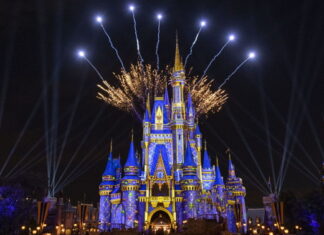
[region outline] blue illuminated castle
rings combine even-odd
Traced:
[[[171,78],[172,98],[170,102],[167,88],[163,97],[155,97],[152,109],[147,105],[143,120],[143,139],[141,143],[142,149],[142,162],[137,158],[132,138],[127,159],[123,169],[119,159],[114,159],[111,151],[109,155],[107,165],[102,177],[102,182],[99,187],[100,200],[99,221],[99,227],[101,231],[109,231],[113,229],[137,229],[141,231],[162,229],[173,230],[181,230],[189,219],[210,219],[218,222],[225,221],[229,232],[246,231],[245,188],[242,183],[242,179],[236,176],[234,166],[230,158],[228,164],[228,179],[224,182],[217,160],[216,167],[212,165],[205,145],[202,158],[202,136],[195,115],[195,110],[190,93],[185,97],[186,76],[180,57],[178,44],[177,43],[173,73]]]

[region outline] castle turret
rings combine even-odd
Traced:
[[[133,136],[131,141],[127,160],[124,166],[124,177],[122,178],[121,185],[122,194],[123,202],[122,202],[126,217],[125,220],[125,228],[132,228],[136,227],[138,204],[137,202],[140,183],[139,173],[139,169],[135,153],[134,145],[133,140]]]
[[[220,217],[225,218],[226,216],[226,202],[225,187],[222,175],[220,169],[218,159],[216,156],[216,158],[215,179],[212,192],[212,196],[213,202],[215,206],[217,213],[218,221],[220,221]]]
[[[188,141],[187,145],[184,164],[183,165],[183,176],[181,180],[181,186],[183,193],[183,200],[184,212],[183,219],[196,218],[197,218],[198,214],[198,201],[200,186],[200,181],[197,175],[197,166],[193,158],[191,147],[189,142]]]
[[[115,186],[116,176],[116,171],[114,165],[112,154],[112,146],[111,148],[107,163],[105,170],[102,176],[102,182],[99,186],[100,203],[99,214],[99,229],[102,231],[109,231],[110,225],[111,211],[110,194],[113,190]]]
[[[233,165],[230,152],[229,151],[228,172],[228,178],[226,184],[227,203],[228,203],[227,209],[228,227],[230,232],[242,231],[246,233],[247,231],[247,219],[246,212],[245,199],[246,191],[244,185],[243,187],[242,179],[236,176],[234,165]]]
[[[205,141],[204,155],[202,167],[202,182],[203,190],[211,190],[213,186],[214,181],[213,170],[210,159],[208,153],[207,148],[207,144]]]
[[[193,104],[192,99],[190,92],[188,93],[187,104],[186,112],[187,118],[189,134],[189,138],[191,139],[194,139],[195,121],[195,109]]]
[[[164,97],[164,101],[165,109],[166,109],[169,120],[171,119],[171,109],[169,96],[167,86],[165,88]]]
[[[144,160],[144,172],[143,177],[145,180],[146,176],[146,172],[148,172],[148,150],[150,139],[151,121],[150,105],[149,94],[147,100],[146,104],[146,108],[143,121],[143,132],[142,151],[143,151],[142,153]]]
[[[202,141],[202,134],[199,127],[198,123],[197,122],[195,129],[194,134],[196,142],[197,156],[198,173],[199,178],[202,179],[202,174],[201,157]]]
[[[175,154],[175,180],[179,181],[182,174],[182,165],[184,160],[185,140],[185,131],[186,117],[184,97],[185,74],[183,65],[181,61],[179,49],[178,40],[176,40],[176,44],[175,57],[173,72],[171,82],[173,92],[172,107],[172,113],[171,111],[172,121],[171,126],[173,133],[173,138],[175,149],[174,148]]]

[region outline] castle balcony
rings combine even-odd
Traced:
[[[162,203],[165,208],[169,207],[169,206],[171,202],[171,197],[167,196],[151,196],[149,199],[149,201],[154,208],[158,206],[159,203]]]

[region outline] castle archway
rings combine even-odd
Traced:
[[[148,219],[150,226],[149,225],[150,230],[156,234],[168,234],[171,232],[174,220],[172,214],[166,209],[162,207],[158,207],[149,213]]]

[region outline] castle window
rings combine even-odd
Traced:
[[[152,189],[152,196],[169,196],[169,187],[167,183],[162,183],[164,184],[158,183],[154,183]]]

